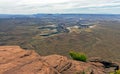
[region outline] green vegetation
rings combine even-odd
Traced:
[[[86,74],[84,70],[82,73],[82,74]]]
[[[112,74],[120,74],[120,70],[116,70],[115,72],[109,73]]]
[[[70,50],[69,55],[75,60],[86,62],[87,60],[87,56],[83,53],[76,52],[72,51],[71,52]]]

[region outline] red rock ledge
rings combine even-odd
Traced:
[[[82,74],[80,73],[85,72],[85,74],[106,74],[105,71],[104,65],[102,63],[96,62],[83,62],[71,60],[64,56],[56,55],[42,56],[38,55],[35,51],[31,50],[24,50],[22,49],[18,46],[0,46],[0,74]]]

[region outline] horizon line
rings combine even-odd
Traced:
[[[120,13],[116,14],[118,13],[32,13],[34,14],[30,13],[32,14],[22,13],[0,13],[0,15],[31,15],[44,14],[56,14],[60,15],[65,14],[75,14],[73,15],[78,14],[83,14],[87,15],[89,14],[93,14],[96,15],[94,14],[101,15],[120,15]]]

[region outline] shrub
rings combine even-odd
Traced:
[[[120,70],[118,70],[117,69],[116,74],[120,74]]]
[[[72,59],[80,61],[86,62],[87,58],[87,56],[83,53],[76,52],[72,51],[70,51],[69,54],[72,58]]]

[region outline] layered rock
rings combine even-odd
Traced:
[[[83,74],[81,73],[85,72],[85,74],[107,74],[106,72],[105,65],[101,62],[96,61],[88,62],[84,62],[71,60],[66,57],[58,55],[41,56],[37,54],[37,53],[32,50],[24,50],[22,49],[18,46],[0,46],[0,74]]]
[[[0,74],[59,74],[56,70],[49,65],[44,62],[41,61],[41,58],[38,54],[31,50],[24,50],[22,49],[18,46],[1,46],[0,49]]]
[[[59,73],[64,74],[82,74],[84,72],[87,74],[93,74],[91,73],[96,74],[105,74],[105,72],[104,65],[100,63],[88,62],[82,62],[78,61],[70,60],[63,56],[57,55],[52,55],[44,57],[43,56],[43,60],[57,70]]]

